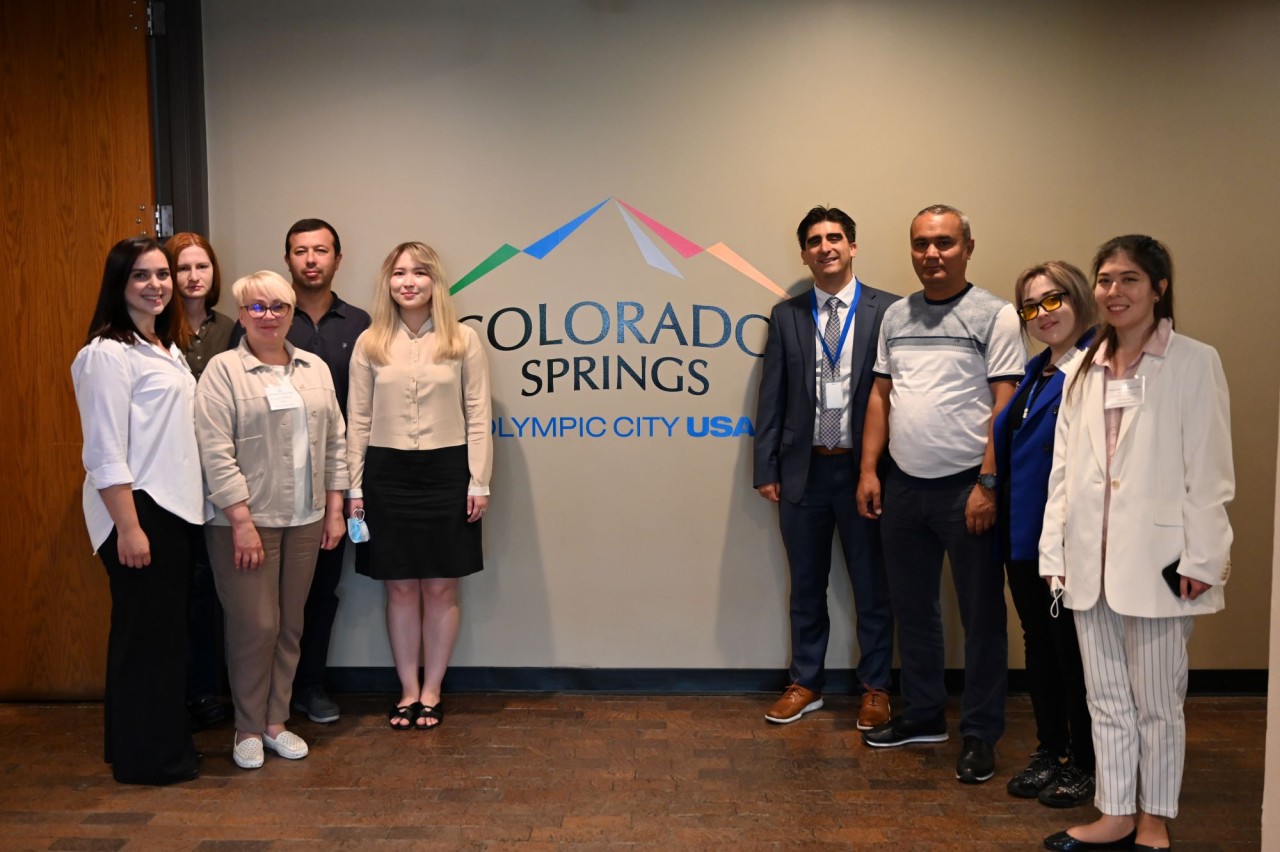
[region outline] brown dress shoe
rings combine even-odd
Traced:
[[[823,707],[823,700],[817,692],[793,683],[786,688],[781,698],[776,701],[765,715],[767,721],[778,724],[784,724],[796,721],[804,714]]]
[[[868,688],[862,698],[860,711],[857,720],[857,729],[864,731],[877,727],[889,721],[890,717],[890,706],[888,693],[882,689]]]

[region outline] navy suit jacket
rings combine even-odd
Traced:
[[[811,286],[801,294],[776,305],[771,314],[759,391],[754,448],[753,486],[758,487],[775,482],[781,485],[781,499],[797,503],[805,493],[814,437],[816,405],[817,345]],[[900,297],[862,284],[851,337],[852,371],[850,396],[852,445],[856,457],[860,453],[867,402],[874,381],[872,370],[875,362],[880,328],[885,309]]]

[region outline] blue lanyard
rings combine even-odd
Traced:
[[[838,362],[850,329],[856,308],[859,302],[861,286],[855,276],[855,289],[834,354],[826,343],[825,336],[820,330],[824,327],[820,324],[819,315],[819,308],[816,293],[811,289],[812,311],[815,327],[818,331],[818,338],[823,350],[833,369],[838,373],[839,369]]]
[[[1054,373],[1046,374],[1043,373],[1035,379],[1029,388],[1022,419],[1024,424],[1030,412],[1035,400],[1039,394],[1054,379]],[[1056,367],[1052,365],[1055,373],[1058,371]]]

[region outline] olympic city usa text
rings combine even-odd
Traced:
[[[537,305],[536,316],[520,306],[503,307],[487,317],[472,314],[461,319],[480,324],[492,349],[505,353],[533,344],[541,347],[565,345],[594,346],[605,343],[653,345],[661,343],[666,351],[676,347],[715,349],[728,345],[731,338],[742,353],[751,357],[763,357],[746,343],[746,328],[752,319],[767,324],[767,317],[749,312],[734,320],[726,310],[714,305],[691,304],[685,317],[668,301],[655,319],[646,320],[646,306],[636,301],[618,301],[611,308],[600,302],[585,300],[571,305],[557,322],[554,316],[549,320],[547,303]],[[618,390],[628,387],[699,396],[708,393],[710,383],[705,370],[709,362],[702,358],[687,359],[666,353],[660,357],[610,354],[529,359],[520,370],[527,384],[520,391],[524,397],[571,388],[575,390]]]
[[[596,416],[566,416],[528,417],[500,416],[492,421],[491,432],[496,438],[673,438],[677,436],[726,438],[743,437],[754,437],[755,431],[750,418],[743,416],[695,416],[675,417],[632,415],[610,417]]]

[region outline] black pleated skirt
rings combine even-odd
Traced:
[[[457,578],[483,570],[481,522],[467,523],[466,502],[470,478],[466,445],[428,450],[401,450],[371,446],[367,450],[362,484],[365,513],[371,540],[356,546],[356,571],[377,580]]]

